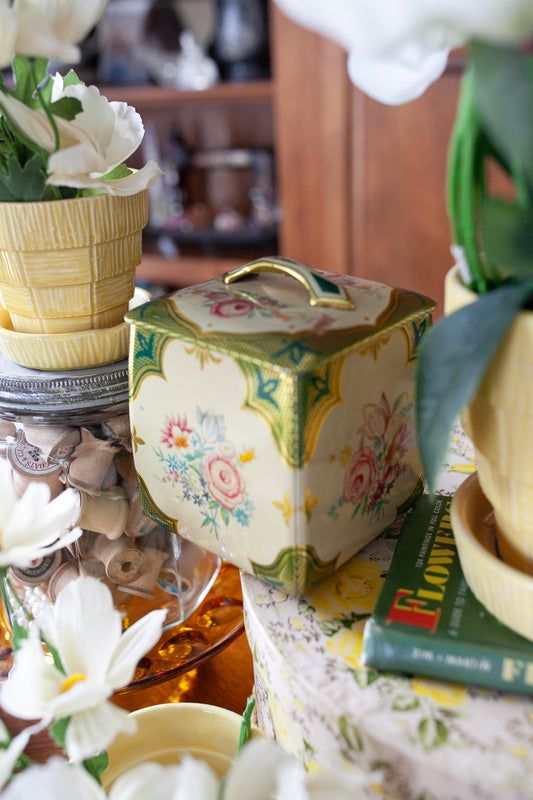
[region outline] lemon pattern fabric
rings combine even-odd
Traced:
[[[400,523],[396,523],[299,599],[248,574],[242,576],[246,628],[253,655],[259,722],[266,734],[274,737],[310,769],[381,769],[383,785],[374,795],[413,800],[456,800],[475,797],[479,800],[530,800],[533,769],[533,698],[405,675],[378,672],[361,664],[361,645],[364,626],[374,606],[396,544]],[[451,495],[475,468],[473,448],[459,425],[454,427],[439,485],[439,493]]]

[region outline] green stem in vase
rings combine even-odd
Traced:
[[[0,593],[10,621],[13,631],[13,643],[15,651],[20,646],[20,642],[28,637],[28,632],[26,628],[18,623],[14,616],[12,603],[6,589],[6,585],[28,622],[34,622],[35,620],[32,614],[26,607],[18,595],[5,569],[0,570],[0,571]],[[50,654],[57,669],[64,674],[66,674],[57,650],[52,646],[40,632],[41,639]]]
[[[471,287],[479,293],[487,292],[487,283],[479,253],[476,210],[479,196],[483,189],[481,150],[482,133],[475,113],[473,97],[474,91],[473,83],[474,77],[472,71],[467,71],[462,82],[456,121],[451,138],[447,177],[447,203],[454,242],[464,249],[471,275]]]

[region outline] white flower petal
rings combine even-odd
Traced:
[[[167,612],[164,608],[150,612],[132,625],[123,633],[107,670],[106,678],[110,685],[116,689],[121,688],[129,684],[133,678],[137,663],[158,641],[161,635],[164,622]]]
[[[242,797],[248,800],[268,800],[275,795],[277,773],[284,765],[293,763],[294,759],[279,746],[273,742],[265,739],[252,739],[244,747],[227,774],[225,788],[227,800],[236,800]]]
[[[54,606],[55,638],[60,658],[67,674],[77,673],[86,675],[89,680],[95,683],[104,683],[107,670],[121,637],[122,625],[120,613],[114,607],[111,592],[103,583],[92,577],[82,576],[66,585],[59,593]]]
[[[206,800],[217,800],[219,783],[217,777],[211,768],[204,762],[185,756],[181,764],[165,766],[151,762],[146,762],[135,767],[122,774],[113,784],[109,793],[109,800],[144,800],[148,797],[152,800]]]
[[[8,7],[7,0],[3,0],[0,4],[0,70],[10,65],[15,48],[15,42],[17,30],[17,24],[12,9]]]
[[[67,489],[50,502],[50,489],[44,483],[34,482],[29,485],[21,498],[13,498],[13,489],[9,487],[7,476],[3,472],[2,485],[5,489],[5,500],[2,504],[3,512],[0,516],[0,566],[10,565],[24,567],[29,565],[31,561],[68,544],[78,538],[81,533],[80,528],[70,529],[79,517],[79,496],[76,490]]]
[[[42,719],[50,716],[49,704],[60,692],[64,682],[64,676],[53,666],[46,661],[37,629],[31,625],[28,639],[22,642],[20,649],[15,652],[14,659],[14,666],[0,689],[0,704],[10,715],[23,719]]]
[[[141,117],[135,109],[124,102],[111,101],[110,105],[115,114],[115,119],[114,136],[108,148],[107,152],[109,163],[113,166],[126,162],[129,157],[138,149],[144,137],[144,128]]]
[[[421,96],[431,84],[441,76],[446,66],[448,57],[448,50],[443,50],[431,54],[415,65],[407,62],[403,62],[398,58],[358,58],[353,50],[350,54],[348,60],[348,71],[351,81],[360,89],[369,96],[383,103],[392,105],[401,104],[415,99]]]
[[[2,788],[10,776],[18,759],[27,745],[32,734],[32,728],[25,728],[17,736],[12,739],[7,748],[0,751],[0,789]]]
[[[15,45],[15,52],[21,55],[51,57],[70,62],[79,61],[80,51],[76,44],[86,36],[102,14],[107,4],[107,0],[15,0],[13,11],[17,24],[17,35]]]
[[[83,800],[105,800],[106,794],[99,784],[83,769],[71,764],[57,757],[53,757],[44,765],[34,765],[20,773],[9,785],[2,794],[2,800],[28,800],[28,798],[39,798],[39,800]]]
[[[80,762],[106,750],[119,733],[132,734],[136,731],[137,727],[135,719],[122,709],[110,702],[106,701],[93,708],[73,715],[68,725],[65,740],[65,747],[68,757],[75,762]]]

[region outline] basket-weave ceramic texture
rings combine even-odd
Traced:
[[[68,200],[33,203],[0,203],[0,294],[4,306],[9,310],[14,331],[52,333],[112,327],[121,323],[135,288],[135,268],[140,263],[142,230],[147,221],[147,192],[126,197],[99,195]]]
[[[463,427],[475,445],[480,485],[493,507],[498,531],[498,545],[502,559],[517,568],[533,574],[533,532],[531,526],[533,515],[533,401],[533,314],[527,310],[517,316],[491,364],[475,398],[462,417]],[[446,279],[446,309],[448,313],[475,300],[476,295],[463,286],[456,271],[452,271]]]

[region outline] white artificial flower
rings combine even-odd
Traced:
[[[5,459],[0,459],[0,567],[15,566],[24,568],[29,566],[33,560],[38,559],[76,540],[82,532],[80,528],[74,526],[79,518],[79,495],[76,490],[67,489],[50,501],[50,488],[42,482],[33,482],[28,485],[22,497],[18,497],[13,485],[11,468]]]
[[[105,193],[117,195],[131,195],[154,185],[157,181],[161,171],[155,162],[149,161],[143,168],[117,180],[102,180],[102,176],[126,160],[139,147],[144,135],[144,129],[140,115],[133,108],[122,102],[109,102],[95,86],[76,85],[64,87],[62,75],[55,75],[52,102],[64,96],[78,97],[82,105],[82,110],[71,122],[55,116],[60,148],[54,152],[56,146],[53,128],[43,110],[30,108],[15,98],[5,94],[0,94],[0,107],[26,136],[49,153],[47,183],[58,186],[97,189]]]
[[[67,762],[57,757],[53,757],[44,765],[34,765],[19,773],[9,784],[1,794],[2,800],[28,800],[28,798],[38,798],[38,800],[90,800],[105,800],[106,794],[99,784],[82,768]]]
[[[108,699],[114,692],[130,683],[139,659],[158,642],[167,610],[153,610],[122,633],[121,613],[114,607],[111,593],[107,586],[94,578],[80,577],[70,583],[59,593],[54,606],[47,608],[30,628],[29,635],[14,656],[14,665],[0,691],[0,703],[7,712],[22,719],[38,719],[47,724],[54,720],[70,717],[66,733],[65,748],[68,756],[76,763],[106,749],[119,732],[134,732],[136,722]],[[39,630],[59,656],[64,673],[51,663],[42,649]]]
[[[107,5],[108,0],[14,0],[8,19],[6,14],[2,15],[14,31],[10,53],[3,47],[0,52],[0,62],[2,67],[8,66],[14,54],[35,57],[55,58],[70,63],[78,62],[80,58],[80,50],[77,45],[91,30],[102,15]],[[7,7],[6,0],[2,4]]]
[[[298,23],[339,43],[348,53],[348,70],[351,80],[364,92],[381,102],[393,104],[402,103],[420,96],[445,70],[449,50],[463,45],[475,38],[501,44],[520,43],[527,41],[533,35],[533,4],[528,0],[390,0],[331,0],[326,4],[321,0],[275,0],[280,8]]]

